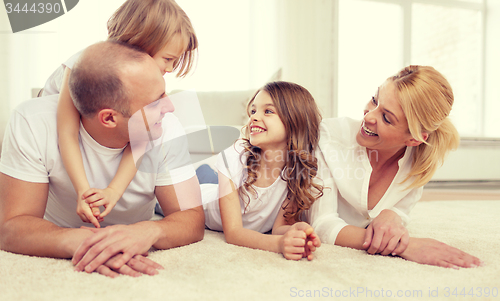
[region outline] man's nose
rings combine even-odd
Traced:
[[[163,114],[167,113],[172,112],[176,109],[175,108],[172,102],[168,96],[163,98],[160,101],[160,105],[161,113]]]

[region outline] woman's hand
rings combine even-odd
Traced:
[[[379,214],[366,229],[365,237],[363,246],[367,251],[368,253],[373,254],[390,255],[388,254],[398,255],[405,251],[409,242],[409,234],[407,229],[403,226],[401,217],[398,214],[391,210],[386,209]]]
[[[451,246],[433,239],[427,238],[410,238],[409,244],[407,248],[400,256],[408,260],[423,264],[433,265],[442,267],[458,269],[459,267],[470,268],[483,265],[480,259]]]

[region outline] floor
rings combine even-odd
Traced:
[[[423,195],[421,199],[422,201],[445,200],[500,200],[500,183],[497,181],[493,181],[489,182],[431,182],[424,187]]]

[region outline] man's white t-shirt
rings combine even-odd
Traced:
[[[245,198],[239,200],[241,208],[242,222],[244,228],[264,233],[272,230],[273,225],[278,214],[281,206],[287,195],[287,183],[279,176],[272,185],[265,187],[251,186],[256,190],[257,196],[248,191],[249,201]],[[244,150],[241,141],[237,141],[234,145],[223,151],[227,161],[228,169],[225,164],[222,152],[218,156],[216,165],[217,171],[232,180],[237,189],[242,186],[246,177],[246,173],[242,162],[246,162],[247,155],[242,156],[240,155]],[[202,184],[201,187],[206,226],[212,230],[223,231],[219,205],[219,192],[217,184]]]
[[[77,227],[91,225],[83,222],[76,213],[77,195],[65,169],[58,148],[56,114],[58,94],[26,101],[18,106],[13,112],[5,133],[0,160],[0,172],[23,181],[49,184],[48,200],[44,218],[62,227]],[[169,113],[163,120],[163,136],[154,142],[155,147],[146,153],[136,175],[123,195],[111,212],[105,218],[101,226],[116,224],[129,224],[151,219],[153,215],[156,202],[154,191],[156,186],[169,185],[182,182],[196,175],[190,161],[186,139],[182,127],[175,116]],[[123,150],[104,147],[94,140],[81,125],[79,137],[80,147],[89,185],[94,188],[106,188],[115,175],[122,157]]]
[[[398,162],[399,168],[393,181],[381,199],[372,210],[368,210],[368,191],[372,168],[368,156],[377,156],[376,152],[367,153],[366,148],[356,143],[356,135],[360,129],[361,122],[348,118],[329,118],[323,120],[320,126],[320,137],[319,146],[320,152],[316,152],[318,160],[318,176],[324,180],[323,196],[315,202],[306,213],[307,219],[312,225],[322,242],[334,244],[338,234],[346,225],[352,225],[363,228],[367,226],[385,209],[393,210],[401,217],[405,225],[410,221],[410,212],[422,195],[423,187],[407,189],[414,179],[414,176],[403,183],[411,170],[413,147],[407,147],[405,154]]]

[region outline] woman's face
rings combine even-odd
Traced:
[[[363,120],[356,138],[358,144],[369,149],[392,152],[396,152],[407,146],[413,146],[415,141],[409,131],[407,119],[396,96],[394,83],[388,80],[379,87],[376,94],[372,98],[365,107]]]

